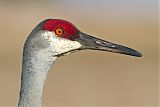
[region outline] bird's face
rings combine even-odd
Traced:
[[[73,24],[67,21],[59,19],[48,19],[43,23],[42,30],[45,39],[47,39],[50,44],[50,47],[53,49],[55,57],[56,56],[60,56],[66,53],[72,52],[76,50],[82,50],[86,49],[95,50],[105,51],[117,53],[129,55],[139,57],[143,56],[139,52],[133,49],[129,48],[125,46],[120,45],[103,40],[86,34],[77,29]]]

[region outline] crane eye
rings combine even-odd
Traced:
[[[55,32],[58,36],[62,35],[64,32],[61,28],[57,28]]]

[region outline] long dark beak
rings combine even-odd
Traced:
[[[80,50],[88,49],[95,50],[106,51],[116,53],[128,55],[139,57],[143,56],[142,55],[142,54],[135,50],[125,46],[120,45],[106,41],[92,36],[88,35],[84,33],[80,32],[79,34],[79,38],[74,39],[79,42],[80,44],[81,42],[82,47],[81,45]]]

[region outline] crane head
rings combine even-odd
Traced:
[[[103,40],[89,35],[82,32],[78,29],[71,23],[65,20],[57,19],[46,19],[48,20],[44,20],[41,24],[40,22],[41,27],[42,28],[38,30],[38,35],[42,35],[44,39],[46,39],[47,40],[49,44],[49,48],[54,52],[54,56],[60,56],[67,53],[76,51],[77,50],[84,50],[88,49],[93,50],[107,51],[110,52],[117,53],[134,56],[139,57],[143,56],[142,55],[142,54],[135,50],[125,46],[120,45]]]

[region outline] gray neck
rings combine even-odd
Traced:
[[[49,51],[45,50],[40,50],[36,52],[32,52],[33,50],[28,49],[24,49],[23,59],[22,66],[21,84],[21,86],[18,107],[41,107],[41,106],[42,99],[43,87],[45,83],[46,78],[51,65],[56,59],[56,57],[53,57],[51,53]]]
[[[48,42],[43,40],[42,36],[37,33],[39,31],[42,29],[43,23],[46,21],[44,21],[37,25],[32,31],[26,41],[25,44],[23,52],[22,72],[21,77],[21,86],[19,100],[18,107],[41,107],[42,97],[44,84],[47,77],[48,72],[52,64],[56,59],[56,57],[53,57],[53,52],[51,52],[48,46]]]

